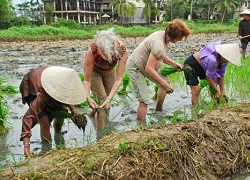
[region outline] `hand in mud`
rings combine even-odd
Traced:
[[[217,100],[220,100],[220,96],[221,96],[220,92],[216,92],[215,97]]]

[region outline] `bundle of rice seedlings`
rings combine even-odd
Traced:
[[[122,88],[119,92],[118,90],[118,94],[122,95],[126,95],[127,93],[127,89],[126,91],[128,84],[129,86],[130,79],[127,72],[125,72],[125,73],[122,80]]]
[[[85,127],[87,123],[87,120],[85,114],[78,114],[74,117],[73,118],[72,114],[66,111],[57,111],[53,113],[50,117],[51,118],[60,118],[58,119],[70,118],[76,126],[80,129],[85,130]]]

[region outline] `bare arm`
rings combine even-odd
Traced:
[[[83,84],[86,90],[87,96],[87,101],[89,105],[92,109],[94,109],[98,106],[96,102],[90,98],[90,86],[91,78],[94,66],[94,57],[90,49],[87,52],[87,53],[84,60],[82,61],[84,61],[83,65],[84,75],[84,79]]]
[[[172,93],[173,91],[173,90],[170,84],[163,79],[157,72],[155,69],[157,63],[157,59],[151,52],[148,60],[148,61],[146,65],[145,70],[152,79],[159,83],[162,88],[168,93]]]
[[[107,98],[104,102],[100,107],[101,108],[105,107],[109,108],[111,101],[113,98],[113,97],[117,91],[122,81],[123,76],[125,71],[126,64],[128,56],[128,53],[127,50],[119,61],[118,66],[118,68],[115,81],[111,90]]]
[[[221,96],[225,95],[224,82],[224,77],[220,77],[222,78],[218,78],[218,82],[220,89],[220,94]]]
[[[73,119],[78,113],[74,105],[68,105],[68,107],[70,110],[72,114]]]
[[[183,68],[184,67],[180,64],[172,60],[168,57],[166,56],[163,60],[164,63],[172,66],[179,70],[182,70]]]
[[[220,93],[216,86],[216,85],[213,80],[212,78],[206,77],[207,80],[212,88],[216,93],[215,98],[218,99],[219,99],[220,95]]]

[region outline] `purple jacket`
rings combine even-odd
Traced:
[[[221,41],[217,41],[206,46],[199,51],[199,54],[202,66],[206,74],[206,76],[213,79],[215,83],[219,82],[217,80],[218,77],[224,77],[225,75],[226,68],[228,63],[227,62],[223,63],[220,64],[222,65],[219,65],[218,54],[215,49],[215,45],[217,45],[221,44]]]

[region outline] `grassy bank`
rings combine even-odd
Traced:
[[[56,23],[53,23],[49,26],[33,26],[12,27],[6,30],[0,30],[0,41],[26,41],[49,40],[53,40],[76,39],[87,39],[92,38],[96,31],[109,28],[114,27],[116,33],[123,37],[131,37],[146,36],[157,30],[164,30],[168,22],[161,23],[163,24],[144,26],[131,26],[127,27],[115,25],[84,25],[82,26],[78,24],[70,23],[65,23],[65,19]],[[236,32],[238,28],[238,21],[233,21],[227,24],[216,23],[213,21],[203,21],[195,22],[185,21],[191,29],[192,29],[193,33],[203,33]]]

